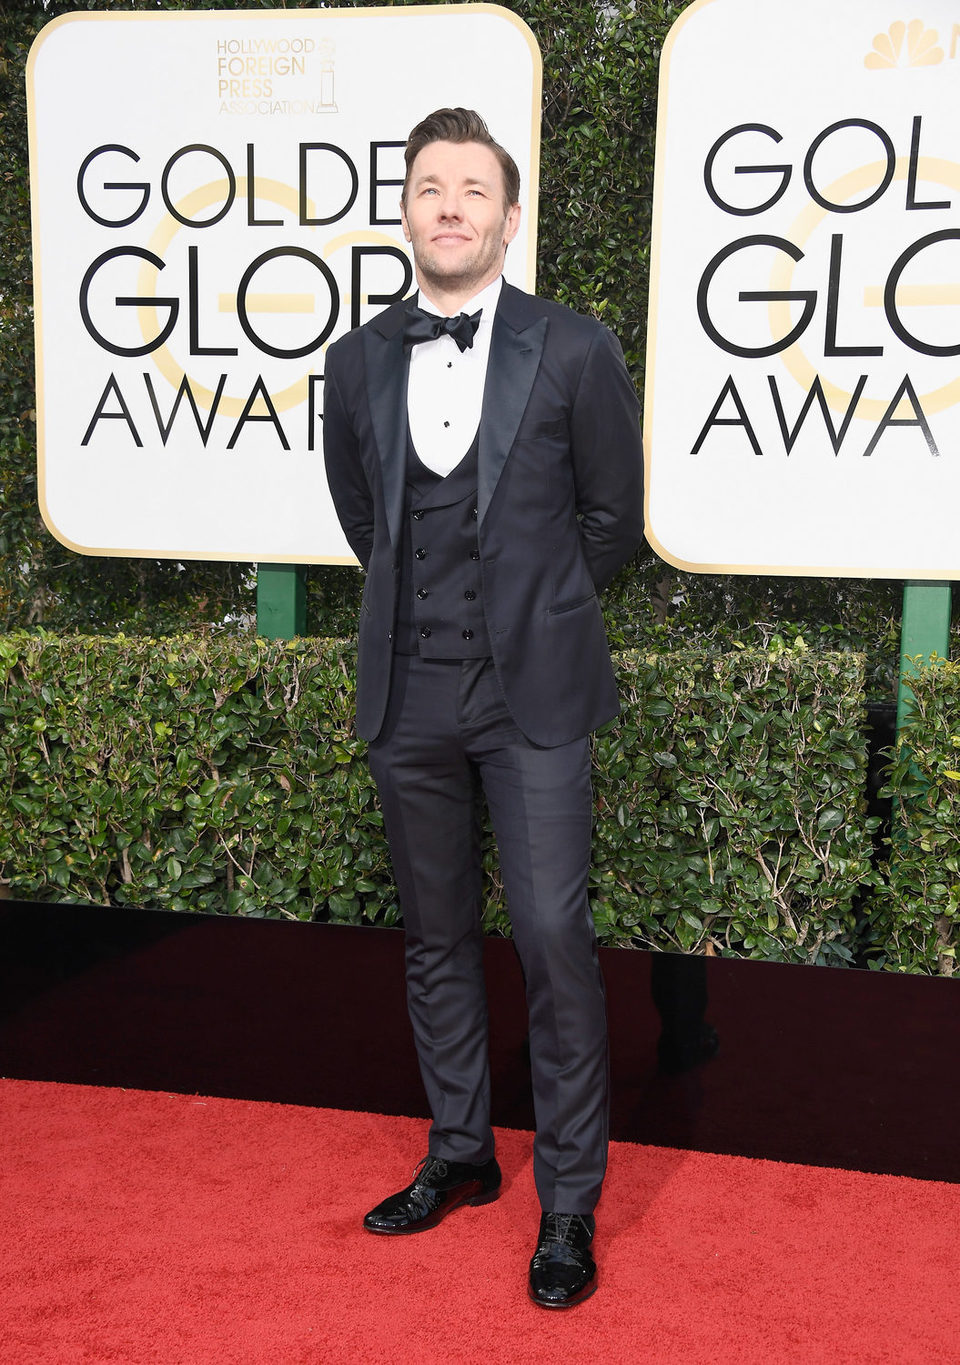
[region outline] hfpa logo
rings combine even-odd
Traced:
[[[873,39],[872,50],[864,57],[864,65],[870,70],[886,70],[900,68],[930,66],[942,63],[945,55],[936,30],[926,28],[922,19],[913,19],[907,24],[902,21],[893,22],[886,33],[877,34]],[[960,37],[960,24],[955,24],[952,31],[949,57],[955,58]]]

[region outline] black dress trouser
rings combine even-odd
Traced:
[[[592,824],[592,793],[588,739],[548,749],[530,743],[511,720],[490,659],[428,660],[415,656],[396,656],[388,715],[379,737],[369,747],[370,766],[378,786],[405,925],[408,1005],[432,1117],[429,1152],[453,1161],[483,1162],[493,1155],[481,923],[481,874],[476,796],[483,789],[494,828],[513,932],[526,980],[535,1111],[534,1178],[543,1210],[589,1214],[599,1198],[607,1153],[608,1097],[605,1001],[587,892]]]

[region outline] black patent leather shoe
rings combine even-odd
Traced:
[[[545,1308],[570,1308],[588,1298],[597,1288],[596,1266],[590,1251],[595,1229],[595,1219],[589,1215],[576,1215],[553,1212],[542,1214],[537,1249],[530,1263],[529,1294],[534,1303]]]
[[[500,1193],[501,1172],[495,1158],[481,1164],[457,1163],[429,1155],[418,1166],[414,1180],[408,1187],[379,1204],[363,1218],[363,1227],[374,1233],[396,1235],[416,1233],[434,1227],[451,1211],[465,1204],[481,1205],[494,1201]]]

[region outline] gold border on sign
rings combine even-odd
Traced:
[[[699,574],[756,575],[794,577],[822,577],[906,579],[940,581],[953,575],[944,569],[928,569],[830,565],[798,566],[691,562],[678,557],[664,547],[651,527],[652,418],[655,369],[655,343],[659,305],[660,251],[666,161],[661,151],[666,145],[669,75],[673,47],[681,30],[696,15],[719,0],[695,0],[673,24],[664,43],[660,65],[653,200],[645,382],[645,404],[643,443],[645,466],[645,537],[658,556],[676,569]],[[920,158],[917,167],[940,173],[929,176],[933,182],[960,186],[960,166],[935,158]],[[935,390],[929,397],[937,402],[936,411],[960,401],[959,380]],[[796,225],[806,224],[805,241],[825,213],[812,204],[800,214]],[[832,190],[862,188],[861,179],[871,168],[865,167],[844,176],[832,186]],[[824,393],[831,405],[840,401],[840,389],[823,382]],[[895,179],[903,179],[907,158],[898,158]],[[770,302],[771,321],[777,308],[786,309],[787,305]],[[879,400],[860,400],[857,416],[864,407]],[[785,364],[796,346],[783,353],[780,358]],[[954,179],[943,179],[944,168],[948,168]],[[800,372],[810,364],[801,356]],[[796,380],[797,372],[787,363],[788,370]],[[792,276],[793,262],[785,274]]]
[[[191,23],[312,22],[332,14],[344,20],[372,16],[488,14],[505,20],[521,33],[531,56],[531,102],[529,140],[530,176],[527,197],[528,201],[526,287],[532,294],[536,285],[536,249],[539,200],[540,130],[542,95],[542,56],[534,33],[521,18],[501,5],[486,3],[445,5],[375,6],[360,9],[344,6],[303,10],[152,12],[72,12],[53,19],[38,32],[27,57],[26,76],[35,318],[38,506],[45,525],[56,540],[75,552],[95,557],[124,557],[232,562],[357,565],[354,556],[306,556],[286,554],[255,554],[126,548],[100,548],[78,545],[57,530],[46,502],[46,478],[42,323],[42,287],[39,245],[39,196],[36,182],[37,144],[34,74],[40,48],[51,33],[68,24],[112,22]]]

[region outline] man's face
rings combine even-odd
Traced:
[[[505,206],[503,173],[495,153],[484,144],[437,141],[423,148],[412,165],[402,217],[404,234],[412,245],[419,283],[430,293],[472,296],[501,273],[506,245],[516,236],[520,217],[519,205]]]

